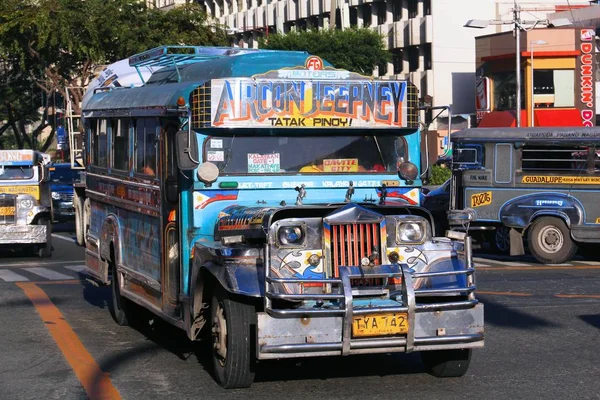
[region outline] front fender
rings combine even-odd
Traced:
[[[500,219],[503,225],[513,228],[519,228],[523,229],[527,227],[537,218],[541,216],[555,216],[564,220],[569,226],[582,224],[584,220],[584,209],[579,200],[572,196],[562,193],[552,193],[535,193],[517,197],[504,204],[499,211]]]
[[[205,271],[215,278],[221,285],[225,289],[230,293],[240,295],[252,297],[264,297],[265,283],[264,267],[260,266],[240,265],[222,265],[209,261],[200,267],[200,274]]]

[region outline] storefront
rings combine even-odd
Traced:
[[[596,126],[596,100],[595,28],[536,29],[521,33],[521,126]],[[477,89],[476,98],[478,127],[516,127],[516,80],[515,39],[512,32],[505,32],[476,38],[477,78]]]

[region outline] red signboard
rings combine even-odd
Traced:
[[[596,68],[594,60],[594,44],[595,30],[592,28],[575,29],[577,47],[580,51],[580,55],[577,57],[576,70],[575,94],[576,106],[580,113],[581,119],[582,126],[594,126],[596,117],[595,107],[595,72]]]

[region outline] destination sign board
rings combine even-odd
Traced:
[[[222,128],[386,128],[407,128],[407,81],[384,81],[352,79],[348,80],[332,79],[305,79],[294,77],[298,73],[322,73],[322,71],[292,71],[287,75],[295,78],[240,78],[216,79],[211,81],[211,127]]]
[[[30,150],[0,150],[0,165],[10,166],[13,165],[34,165],[34,151]]]

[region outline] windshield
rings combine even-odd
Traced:
[[[13,180],[30,179],[33,177],[34,171],[32,166],[0,166],[0,180]]]
[[[204,144],[204,160],[215,163],[223,174],[262,174],[309,173],[397,173],[397,160],[401,157],[408,161],[405,138],[400,137],[380,136],[296,137],[276,137],[208,137]]]
[[[53,170],[51,167],[50,176],[50,181],[53,183],[69,184],[73,184],[78,176],[79,172],[73,170],[69,168],[59,168],[55,167]]]

